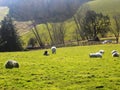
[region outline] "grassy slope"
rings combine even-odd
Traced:
[[[91,9],[95,10],[97,12],[102,12],[104,14],[109,16],[111,21],[111,27],[113,30],[117,29],[116,26],[115,22],[113,18],[113,16],[118,15],[120,15],[120,4],[119,6],[120,0],[103,0],[105,1],[101,0],[94,0],[96,1],[92,1],[87,4],[89,5]],[[111,33],[110,36],[112,36]]]
[[[7,13],[8,12],[8,8],[6,7],[0,7],[0,22],[2,20]]]
[[[120,13],[120,4],[119,6],[120,0],[103,0],[105,1],[101,0],[94,0],[96,1],[92,1],[88,3],[91,8],[92,9],[98,12],[101,12],[107,14],[111,16],[111,15],[115,15],[116,13]]]
[[[96,87],[102,86],[104,90],[119,90],[120,86],[120,76],[119,78],[120,72],[120,57],[114,59],[111,55],[111,51],[114,49],[120,51],[120,45],[98,45],[96,46],[91,46],[77,47],[61,48],[57,49],[57,54],[55,55],[45,56],[41,55],[43,54],[43,50],[24,52],[18,52],[4,53],[0,53],[0,89],[15,90],[96,90]],[[18,69],[5,69],[4,66],[5,61],[10,59],[17,60],[20,64],[20,68]],[[89,53],[97,51],[101,49],[105,50],[105,53],[101,59],[93,58],[89,58]],[[50,51],[50,49],[47,50]]]

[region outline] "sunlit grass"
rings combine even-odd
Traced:
[[[82,90],[80,89],[87,90],[96,90],[97,87],[109,90],[113,90],[114,89],[118,90],[120,87],[120,79],[119,74],[120,76],[120,69],[119,71],[120,65],[120,58],[113,58],[110,52],[114,49],[120,51],[120,45],[97,45],[95,46],[85,46],[75,47],[59,48],[57,49],[57,53],[58,54],[52,55],[50,49],[47,50],[51,53],[50,54],[49,56],[43,56],[43,54],[44,50],[31,51],[23,52],[8,52],[0,53],[0,82],[0,89],[15,90]],[[5,69],[4,66],[5,62],[10,59],[15,60],[19,62],[21,68],[17,69]],[[89,58],[89,53],[98,51],[98,50],[102,49],[106,51],[105,52],[103,56],[103,58]]]

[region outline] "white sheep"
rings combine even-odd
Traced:
[[[52,54],[56,54],[56,47],[54,46],[51,47],[52,53]]]
[[[100,51],[95,53],[91,53],[88,55],[92,58],[102,58],[103,53],[104,55],[104,50],[98,50]]]
[[[102,54],[99,52],[95,53],[91,53],[88,55],[92,58],[102,58]]]

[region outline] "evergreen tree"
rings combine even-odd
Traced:
[[[5,43],[5,44],[0,47],[0,51],[18,51],[22,50],[22,47],[20,39],[16,31],[16,29],[10,16],[7,15],[2,22],[1,25],[0,34],[2,35],[0,35],[2,40],[7,43]]]

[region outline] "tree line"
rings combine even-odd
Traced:
[[[73,16],[73,20],[74,20],[76,26],[75,30],[75,34],[76,40],[78,43],[79,46],[79,41],[86,40],[99,41],[101,37],[106,37],[106,36],[108,33],[109,32],[114,35],[116,39],[116,43],[119,43],[120,24],[120,15],[117,15],[113,17],[115,28],[112,28],[111,25],[110,17],[108,15],[104,15],[101,13],[96,13],[95,11],[89,10],[88,10],[84,16],[85,17],[81,17],[80,13],[78,13]],[[18,34],[15,26],[12,19],[8,14],[1,23],[0,34],[0,51],[16,51],[23,50],[22,43],[22,41],[20,39],[19,34]],[[50,45],[58,45],[63,44],[61,45],[65,46],[65,37],[67,33],[66,31],[65,22],[61,22],[57,23],[44,23],[45,26],[48,33],[49,37],[46,37],[50,39]],[[33,48],[34,47],[36,42],[38,42],[40,47],[43,48],[45,48],[45,44],[43,40],[41,38],[40,34],[38,33],[37,24],[34,24],[34,21],[32,24],[33,27],[31,28],[33,33],[35,36],[35,38],[30,38],[29,42],[28,43],[30,46],[31,44]]]
[[[67,34],[65,23],[65,20],[61,20],[62,17],[64,17],[64,13],[62,11],[60,15],[63,14],[63,16],[58,19],[56,18],[57,16],[56,12],[52,12],[48,10],[50,12],[46,12],[48,16],[44,17],[39,16],[39,9],[38,11],[34,10],[31,12],[29,12],[31,10],[28,10],[29,14],[25,12],[29,7],[26,6],[28,4],[25,4],[26,7],[27,8],[23,7],[19,6],[19,7],[12,5],[14,6],[10,6],[14,8],[9,12],[9,15],[5,17],[3,21],[1,22],[0,37],[0,45],[1,51],[12,51],[22,50],[22,44],[19,36],[14,25],[12,20],[10,16],[12,16],[15,20],[15,18],[18,20],[30,20],[31,22],[32,23],[28,26],[32,28],[31,29],[35,37],[36,38],[30,38],[29,42],[28,43],[30,46],[31,44],[33,48],[34,47],[36,42],[39,44],[39,47],[44,48],[45,48],[45,43],[43,40],[43,38],[39,33],[37,26],[38,24],[42,23],[44,24],[49,36],[47,37],[46,37],[46,41],[49,37],[50,41],[50,45],[59,45],[61,44],[65,46],[66,40],[65,42],[65,38]],[[71,18],[72,18],[76,26],[74,32],[71,34],[75,34],[74,36],[79,46],[79,41],[86,40],[91,41],[99,41],[101,37],[106,37],[106,36],[109,32],[114,35],[116,39],[116,43],[120,42],[119,41],[120,25],[120,15],[118,14],[114,15],[112,18],[113,19],[115,28],[112,27],[113,23],[111,23],[111,19],[108,15],[104,15],[103,13],[98,13],[92,10],[90,10],[87,8],[82,7],[75,13],[75,7],[72,5],[71,5],[74,1],[74,3],[77,1],[70,0],[72,1],[68,3],[65,3],[66,9],[66,13],[72,16]],[[13,49],[12,46],[10,42],[12,42],[13,39],[15,45]],[[51,16],[52,17],[47,17],[52,14],[51,13],[55,14],[55,17]],[[19,9],[18,11],[14,10],[15,6],[16,7]],[[46,5],[44,5],[44,7],[48,6],[48,4]],[[46,36],[47,35],[45,33],[44,36]],[[25,8],[25,10],[23,9],[21,8]],[[21,5],[23,5],[22,3]],[[75,14],[73,14],[74,12]],[[16,46],[16,50],[15,48]],[[36,8],[36,5],[35,6]],[[38,17],[40,18],[37,18]],[[53,19],[50,19],[51,18]],[[56,21],[53,21],[54,20]]]
[[[120,25],[120,16],[118,15],[113,16],[114,26],[115,28],[112,27],[111,18],[107,15],[105,15],[101,13],[96,13],[95,11],[89,10],[85,13],[84,17],[80,15],[80,13],[75,14],[73,17],[74,23],[75,21],[76,28],[74,28],[75,34],[75,38],[78,43],[79,46],[79,41],[85,40],[92,41],[90,40],[95,41],[100,41],[100,38],[104,38],[107,37],[108,33],[111,33],[111,35],[114,35],[116,39],[116,43],[120,42],[119,41]],[[65,26],[65,22],[62,22],[58,23],[47,23],[45,24],[47,28],[49,36],[51,41],[51,45],[54,45],[61,44],[65,45],[65,38],[67,34],[66,30],[67,28]]]

